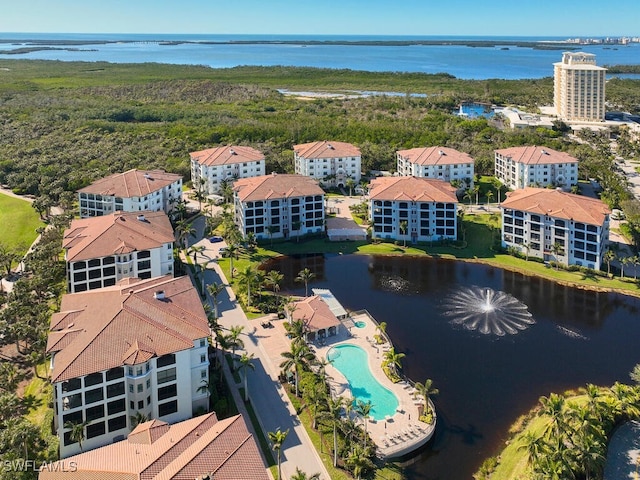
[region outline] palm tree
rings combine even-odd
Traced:
[[[212,299],[213,306],[214,310],[214,317],[216,320],[219,318],[218,303],[218,295],[224,291],[227,285],[221,283],[213,282],[207,286],[207,290]]]
[[[499,203],[501,202],[501,198],[500,193],[502,187],[502,183],[499,179],[495,178],[491,182],[496,191],[497,202]]]
[[[551,247],[551,252],[553,253],[555,260],[556,264],[556,268],[558,271],[560,262],[558,258],[560,255],[564,255],[564,250],[563,246],[556,242]]]
[[[479,193],[480,189],[479,186],[474,186],[472,189],[475,196],[475,204],[478,205],[479,201]]]
[[[635,267],[634,270],[634,281],[638,280],[637,279],[637,268],[640,264],[640,257],[637,255],[635,255],[630,258],[631,264]]]
[[[245,326],[236,325],[231,327],[227,336],[228,344],[228,348],[232,348],[232,358],[233,368],[235,371],[235,353],[236,349],[240,348],[244,348],[244,341],[240,337]]]
[[[473,192],[471,188],[470,188],[465,191],[463,198],[469,200],[469,205],[471,205],[471,201],[473,198]]]
[[[337,467],[338,451],[337,431],[338,425],[340,425],[342,421],[342,412],[344,404],[344,397],[338,397],[336,398],[329,398],[326,411],[322,413],[322,418],[330,423],[333,428],[333,451],[334,455],[333,460],[333,466]]]
[[[147,422],[149,420],[148,416],[143,413],[139,411],[136,411],[135,415],[131,416],[131,426],[132,430],[140,424]]]
[[[356,406],[355,408],[357,413],[362,416],[364,423],[364,445],[366,445],[367,434],[368,418],[373,406],[370,401],[366,402],[358,399],[356,402]]]
[[[78,422],[74,422],[68,421],[64,423],[64,428],[68,429],[70,430],[69,437],[73,442],[78,443],[80,450],[83,451],[82,446],[85,439],[86,438],[85,429],[90,423],[90,421]]]
[[[230,276],[232,281],[234,277],[234,268],[233,264],[235,258],[236,260],[239,254],[240,250],[239,244],[232,243],[227,246],[226,253],[228,255],[230,262]]]
[[[197,266],[197,263],[198,265],[197,258],[198,253],[203,253],[206,249],[207,248],[203,245],[192,245],[188,250],[188,254],[193,254],[193,258],[194,262]]]
[[[270,245],[273,246],[273,234],[278,232],[279,228],[279,227],[273,225],[269,225],[268,227],[267,225],[267,231],[270,241]]]
[[[494,196],[493,192],[489,191],[487,191],[486,194],[487,201],[487,205],[489,205]]]
[[[300,236],[299,231],[302,225],[302,222],[298,221],[293,221],[291,227],[292,231],[298,232],[296,235],[296,241],[299,242]]]
[[[268,438],[272,444],[272,448],[277,454],[277,463],[278,473],[277,480],[281,480],[281,450],[284,442],[289,432],[289,429],[283,432],[279,429],[274,432],[268,432]]]
[[[363,447],[356,444],[352,449],[345,461],[346,464],[352,468],[353,474],[357,480],[361,479],[361,476],[364,471],[373,467],[373,464],[369,458],[367,454],[367,450]]]
[[[607,274],[609,277],[610,273],[610,270],[611,262],[615,260],[616,256],[615,252],[611,249],[607,249],[603,256],[603,259],[607,265]]]
[[[239,360],[240,366],[243,374],[244,384],[245,397],[244,399],[246,403],[249,400],[248,391],[247,368],[254,370],[256,366],[252,362],[254,356],[253,354],[247,355],[247,353],[243,353]]]
[[[385,352],[383,357],[384,359],[383,365],[388,366],[393,372],[397,374],[399,368],[401,368],[401,360],[405,357],[405,353],[396,353],[393,347],[389,349],[389,350]]]
[[[189,236],[195,236],[196,232],[195,228],[185,220],[180,220],[176,226],[175,232],[178,240],[178,243],[182,246],[183,250],[187,250],[188,246],[188,240]]]
[[[355,181],[351,178],[348,178],[345,183],[345,185],[349,190],[349,195],[351,198],[352,194],[352,191],[355,185]]]
[[[544,451],[545,445],[541,437],[537,435],[531,431],[527,431],[522,437],[522,443],[518,446],[518,450],[526,450],[528,463],[532,468],[538,460],[538,458]]]
[[[280,290],[280,285],[284,278],[283,274],[277,270],[270,270],[265,277],[265,284],[271,287],[273,291],[274,295]]]
[[[550,393],[549,397],[541,397],[539,401],[541,405],[539,412],[539,416],[548,416],[548,424],[545,430],[545,436],[560,439],[560,433],[564,431],[565,423],[565,413],[564,409],[565,399],[563,396],[554,393]]]
[[[251,307],[251,287],[256,286],[259,282],[261,276],[259,272],[255,268],[250,265],[247,265],[244,270],[239,273],[238,278],[238,282],[246,288],[247,294],[247,307]]]
[[[376,334],[374,336],[377,344],[381,344],[386,342],[386,338],[385,333],[386,333],[387,323],[383,321],[379,323],[376,327],[376,331],[380,332]]]
[[[625,257],[621,257],[619,260],[621,265],[621,278],[624,278],[624,267],[629,264],[631,263],[631,257],[627,257],[629,256]]]
[[[312,409],[311,413],[312,423],[312,427],[315,431],[317,427],[317,421],[322,402],[327,399],[326,386],[323,380],[315,383],[310,388],[306,388],[303,393],[307,406]]]
[[[201,384],[196,390],[196,392],[202,394],[202,393],[206,393],[209,399],[213,392],[214,383],[213,385],[210,380],[203,379],[202,381],[201,379]],[[208,404],[209,406],[209,401]]]
[[[293,319],[289,322],[285,322],[284,325],[287,334],[293,343],[305,343],[306,333],[307,328],[304,319],[293,320]]]
[[[295,385],[295,391],[296,397],[299,396],[298,383],[299,375],[299,371],[310,366],[314,362],[315,358],[314,354],[305,343],[296,342],[292,342],[290,350],[281,354],[285,359],[280,365],[284,372],[292,370],[294,371]]]
[[[315,274],[308,268],[305,268],[299,272],[297,277],[295,279],[296,282],[300,282],[304,283],[305,287],[305,297],[309,296],[308,295],[308,285],[309,281],[315,278]]]
[[[221,193],[225,203],[228,204],[233,200],[233,193],[234,195],[233,189],[232,182],[228,180],[223,180],[220,185]]]
[[[529,243],[525,242],[521,244],[522,248],[524,248],[525,252],[526,252],[525,256],[525,260],[528,261],[529,254],[530,252],[531,246]]]
[[[432,387],[433,383],[431,379],[426,379],[424,384],[417,382],[414,386],[417,395],[423,398],[423,412],[427,414],[430,410],[430,397],[439,394],[439,389]]]
[[[400,232],[403,236],[403,242],[404,240],[403,246],[406,247],[406,235],[408,227],[408,222],[403,220],[403,221],[400,222],[399,226]]]
[[[296,466],[296,471],[294,475],[290,477],[290,480],[318,480],[320,477],[320,473],[316,473],[312,475],[309,475],[304,472],[297,467]]]

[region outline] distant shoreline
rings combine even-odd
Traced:
[[[96,45],[136,43],[154,43],[169,46],[188,44],[195,45],[288,45],[311,46],[390,46],[394,47],[403,46],[464,46],[474,48],[507,48],[512,47],[545,50],[576,50],[581,47],[573,43],[557,41],[480,40],[329,40],[225,40],[217,41],[205,40],[201,41],[181,40],[135,40],[131,39],[113,40],[75,40],[53,39],[22,39],[0,38],[0,43],[10,43],[23,46],[20,53],[49,49],[53,46],[62,47]],[[7,54],[12,53],[12,50],[4,50],[0,53]]]

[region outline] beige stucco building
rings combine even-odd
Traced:
[[[599,122],[604,120],[605,114],[605,96],[606,68],[596,66],[595,54],[581,52],[564,52],[561,62],[554,63],[554,105],[558,116],[567,121],[576,121]]]

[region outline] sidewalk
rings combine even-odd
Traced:
[[[253,365],[255,369],[247,369],[249,398],[265,436],[269,432],[278,430],[289,431],[281,452],[281,467],[283,480],[292,477],[298,468],[309,475],[320,473],[320,479],[329,480],[331,479],[304,427],[300,422],[293,406],[278,379],[279,366],[272,363],[260,340],[260,336],[253,323],[249,321],[241,308],[235,301],[235,296],[231,288],[227,287],[218,297],[219,323],[225,330],[237,325],[244,327],[241,337],[244,343],[244,352],[254,355]],[[252,429],[245,406],[238,393],[239,388],[243,387],[243,382],[236,384],[231,372],[225,366],[225,376],[232,391],[240,412],[244,415],[248,424]],[[227,279],[216,261],[211,261],[205,273],[205,284],[218,283],[227,284]],[[205,246],[204,258],[213,259],[217,257],[216,246],[205,239],[195,243]],[[209,303],[214,303],[207,293]]]

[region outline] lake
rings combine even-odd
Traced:
[[[302,258],[284,257],[271,262],[269,266],[285,274],[284,290],[304,296],[304,288],[293,280],[301,269],[308,267],[318,276],[309,287],[329,288],[346,309],[366,309],[380,322],[388,322],[387,330],[397,350],[406,354],[403,363],[405,374],[414,381],[432,380],[441,393],[435,399],[438,416],[438,429],[430,445],[406,462],[409,479],[470,479],[484,459],[500,452],[508,433],[508,428],[517,418],[536,404],[540,396],[590,384],[610,385],[616,381],[630,382],[628,374],[640,359],[637,342],[640,337],[640,300],[622,295],[581,290],[479,264],[434,259],[351,255],[328,255]],[[461,292],[470,290],[483,292],[486,288],[508,294],[526,305],[535,323],[513,335],[484,334],[455,323],[448,313]]]
[[[10,50],[31,46],[35,40],[38,46],[69,49],[55,50],[44,50],[21,54],[0,54],[0,59],[40,59],[70,61],[103,61],[117,63],[153,63],[204,65],[216,68],[227,68],[244,65],[263,66],[277,65],[359,70],[376,72],[387,71],[433,73],[445,72],[461,79],[482,79],[495,78],[514,79],[552,77],[553,73],[552,63],[561,61],[562,46],[596,54],[598,65],[640,64],[640,44],[618,45],[562,45],[558,51],[515,46],[518,41],[536,42],[542,40],[562,40],[557,38],[517,37],[420,37],[300,36],[205,35],[75,34],[0,33],[0,50]],[[385,41],[427,40],[432,41],[505,41],[514,43],[506,46],[474,47],[458,45],[308,45],[277,43],[278,40],[289,41],[360,41],[364,40]],[[258,40],[277,42],[268,44],[234,43],[214,44],[205,42],[244,42]],[[83,44],[60,46],[61,41],[75,41]]]

